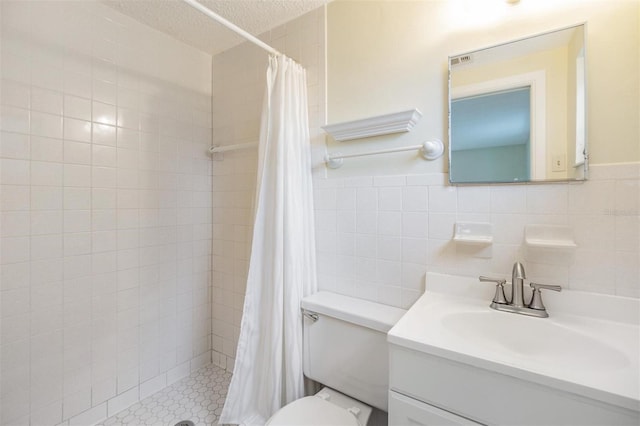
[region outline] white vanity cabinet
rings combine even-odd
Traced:
[[[489,424],[494,425],[530,425],[637,426],[639,421],[638,412],[546,386],[481,368],[424,353],[391,344],[390,349],[390,369],[389,426],[422,425],[428,426]]]

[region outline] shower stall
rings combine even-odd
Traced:
[[[8,1],[0,3],[1,34],[0,195],[1,226],[0,291],[0,425],[96,424],[213,363],[222,376],[233,370],[247,275],[253,218],[257,149],[210,154],[210,146],[257,142],[268,54],[252,44],[243,43],[215,55],[197,49],[115,10],[107,1]],[[324,121],[324,11],[322,7],[258,37],[307,67],[311,137],[315,147],[323,145],[318,127]]]

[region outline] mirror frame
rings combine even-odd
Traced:
[[[450,185],[508,185],[557,183],[566,182],[582,182],[588,180],[589,163],[588,107],[588,50],[587,46],[588,32],[588,25],[586,21],[573,24],[521,37],[507,41],[486,46],[448,56],[447,66],[448,68],[448,131],[448,180]],[[585,83],[584,98],[585,105],[584,112],[584,146],[583,155],[584,161],[583,165],[584,171],[584,176],[579,179],[575,178],[559,179],[533,180],[506,182],[453,182],[451,177],[452,163],[452,130],[451,126],[452,116],[452,68],[451,63],[452,59],[458,57],[489,49],[507,45],[541,36],[552,34],[558,32],[583,26],[584,50],[583,56],[584,68],[584,79]]]

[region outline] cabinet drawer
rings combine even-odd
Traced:
[[[432,426],[472,426],[480,424],[448,412],[393,391],[389,391],[389,426],[404,426],[409,425]]]

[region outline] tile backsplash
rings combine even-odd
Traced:
[[[210,360],[211,163],[207,151],[211,141],[211,57],[93,1],[2,1],[1,10],[1,216],[1,424],[57,424],[67,419],[100,419],[156,391]]]
[[[513,262],[520,259],[525,265],[529,280],[560,285],[566,288],[640,298],[640,206],[640,164],[592,165],[590,181],[574,183],[470,186],[449,186],[446,174],[391,176],[361,176],[348,178],[315,180],[316,231],[320,288],[400,307],[409,307],[424,290],[424,278],[427,271],[470,276],[487,275],[510,277]],[[523,243],[526,224],[564,225],[572,228],[578,248],[574,252],[562,253],[552,249],[527,250]],[[479,256],[478,249],[456,243],[452,240],[455,222],[473,222],[490,223],[493,228],[493,243],[490,257]]]

